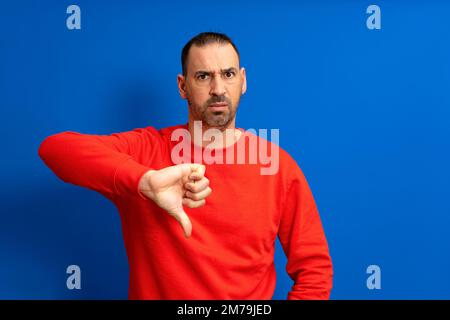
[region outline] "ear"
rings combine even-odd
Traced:
[[[187,98],[186,91],[186,84],[185,77],[183,75],[179,74],[177,76],[178,87],[180,95],[183,99],[185,99]]]
[[[247,88],[246,73],[245,68],[241,68],[240,70],[242,80],[243,78],[242,87],[241,93],[242,95],[246,92]]]

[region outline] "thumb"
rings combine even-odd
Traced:
[[[173,215],[174,217],[180,224],[183,229],[185,237],[188,238],[191,236],[192,232],[192,226],[191,222],[189,218],[182,208],[180,208],[175,211]]]

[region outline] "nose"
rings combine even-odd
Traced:
[[[219,76],[214,76],[211,82],[211,87],[210,94],[213,95],[220,96],[224,95],[226,91],[225,89],[225,85],[222,78]]]

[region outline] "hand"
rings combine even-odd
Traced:
[[[189,218],[183,209],[183,204],[191,208],[195,208],[203,206],[206,202],[205,198],[210,195],[212,190],[209,186],[209,180],[204,176],[205,172],[205,166],[200,164],[190,163],[192,164],[181,164],[168,167],[158,170],[150,170],[143,175],[139,183],[139,191],[148,198],[154,201],[160,207],[165,210],[179,222],[184,231],[185,237],[190,237],[192,232],[192,225]]]

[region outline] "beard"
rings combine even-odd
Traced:
[[[209,99],[204,103],[200,105],[191,103],[193,102],[188,95],[187,99],[190,110],[195,120],[201,120],[204,125],[208,127],[221,128],[226,128],[232,122],[235,117],[237,106],[234,109],[232,101],[228,97],[222,96],[214,96]],[[208,106],[214,103],[227,103],[226,108],[220,111],[216,111]]]

